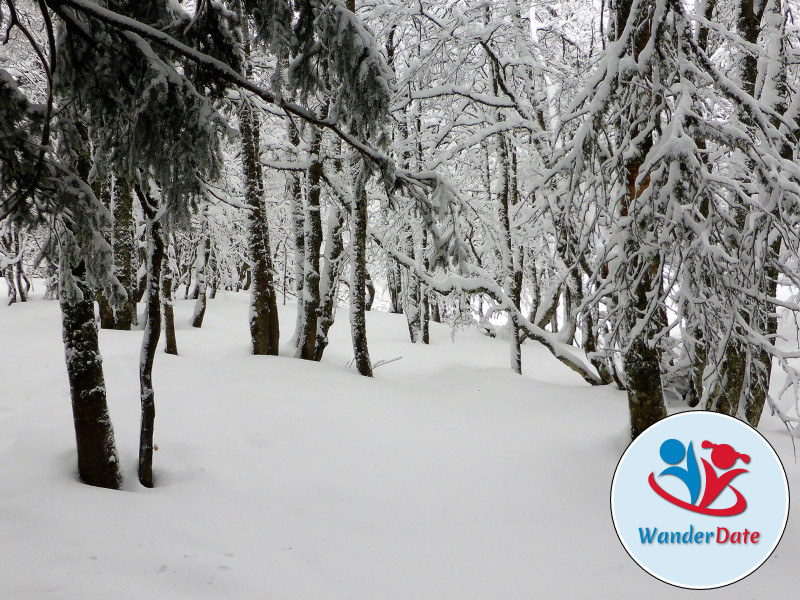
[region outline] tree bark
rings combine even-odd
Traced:
[[[421,296],[421,287],[419,278],[415,272],[411,270],[407,270],[404,274],[403,280],[404,284],[403,303],[402,302],[407,321],[410,339],[412,343],[422,343]],[[414,258],[415,262],[418,262],[420,257],[415,244],[411,224],[407,223],[404,227],[404,251],[407,256]],[[411,219],[407,215],[406,219]]]
[[[497,142],[497,169],[500,180],[500,191],[496,201],[500,231],[502,265],[505,290],[517,310],[520,310],[521,292],[521,281],[514,269],[514,252],[509,214],[511,199],[508,153],[504,137],[499,136]],[[508,332],[509,336],[511,369],[517,374],[521,374],[521,349],[519,325],[514,314],[508,314]]]
[[[72,271],[72,279],[76,287],[69,294],[63,270],[67,268],[66,260],[62,259],[59,292],[62,315],[64,348],[71,395],[73,416],[76,437],[79,477],[85,484],[117,490],[121,485],[121,478],[113,428],[108,411],[105,384],[95,319],[93,294],[84,280],[85,268],[82,263]]]
[[[310,151],[310,164],[307,175],[308,186],[304,226],[304,261],[303,272],[304,276],[303,293],[298,299],[298,311],[303,312],[299,318],[296,357],[309,360],[314,358],[316,341],[317,323],[317,312],[320,305],[320,253],[322,241],[322,231],[320,207],[322,164],[321,155],[322,133],[318,128],[312,127],[312,139]],[[323,118],[327,118],[327,110],[324,106],[321,112]]]
[[[273,267],[266,205],[263,186],[263,174],[259,157],[260,136],[259,131],[259,122],[251,106],[245,102],[240,108],[240,124],[243,150],[242,154],[245,179],[245,200],[250,209],[248,216],[248,246],[252,285],[251,289],[249,325],[251,337],[251,347],[253,355],[278,355],[280,334],[277,307],[277,301],[273,278]],[[250,48],[249,33],[245,27],[245,53],[249,60]],[[252,66],[248,60],[246,66],[246,75],[252,78]]]
[[[16,227],[13,230],[14,252],[19,258],[14,266],[15,276],[15,280],[20,300],[23,303],[27,301],[29,286],[29,281],[24,270],[24,265],[23,254],[20,242],[19,231]],[[26,285],[22,285],[24,280]]]
[[[215,299],[219,283],[219,265],[218,265],[216,249],[212,246],[209,258],[209,264],[207,269],[208,285],[208,298],[211,300]]]
[[[165,344],[165,351],[167,354],[178,355],[174,320],[173,299],[173,271],[171,266],[174,262],[174,245],[171,241],[167,246],[162,264],[161,283],[161,301],[164,320]]]
[[[442,323],[441,312],[438,299],[434,296],[429,299],[431,310],[431,321],[438,323]]]
[[[786,21],[781,1],[768,2],[764,0],[762,4],[765,37],[769,39],[767,46],[767,54],[778,54],[771,59],[779,61],[780,68],[774,75],[774,79],[763,88],[769,90],[770,86],[775,93],[762,91],[762,101],[771,104],[777,115],[785,116],[789,108],[789,89],[787,79],[787,71],[789,59],[787,47],[789,43],[786,33]],[[762,348],[751,365],[751,378],[753,384],[744,397],[744,416],[751,426],[757,427],[769,393],[772,369],[772,355]],[[782,247],[782,236],[776,235],[773,230],[770,235],[764,236],[768,241],[771,236],[775,238],[772,242],[766,241],[764,250],[764,272],[759,284],[760,291],[765,298],[775,298],[777,294],[777,284],[779,276],[778,263]],[[762,300],[755,314],[757,328],[763,332],[764,338],[773,344],[776,342],[778,327],[777,307],[767,300]],[[780,120],[773,116],[772,121],[774,126],[782,129],[786,137],[781,142],[780,155],[783,160],[791,160],[795,154],[789,139],[797,139],[797,131],[788,132],[785,125],[781,126]],[[775,209],[773,216],[776,221],[781,219],[780,209]],[[768,222],[767,227],[774,227]]]
[[[368,350],[366,330],[365,301],[367,226],[367,194],[366,190],[367,166],[362,166],[355,187],[355,195],[351,217],[351,239],[352,251],[350,297],[350,318],[355,364],[358,371],[361,375],[372,377],[373,373]]]
[[[208,229],[208,217],[207,213],[208,209],[206,205],[203,210],[202,217],[200,223],[201,235],[197,258],[195,265],[196,269],[196,279],[194,296],[195,304],[192,320],[192,326],[201,329],[207,306],[207,272],[210,254],[211,254],[211,241]]]
[[[114,329],[130,330],[134,322],[136,307],[134,300],[134,283],[136,279],[135,274],[134,261],[136,254],[133,211],[133,196],[130,183],[127,179],[118,177],[115,181],[114,189],[113,214],[114,223],[112,236],[114,253],[114,267],[115,275],[126,291],[127,297],[123,304],[115,309]]]
[[[370,274],[368,270],[365,284],[366,290],[365,311],[371,311],[375,296],[375,287]]]
[[[154,392],[152,380],[152,372],[157,345],[160,337],[161,327],[160,277],[162,263],[164,259],[164,244],[161,219],[156,201],[141,190],[138,184],[135,189],[146,218],[148,238],[147,267],[147,285],[146,292],[147,302],[146,321],[140,356],[140,382],[141,416],[138,477],[141,484],[151,489],[154,485],[153,472],[153,445],[155,411]]]
[[[342,214],[337,206],[332,204],[328,216],[328,231],[325,250],[324,264],[321,275],[320,284],[321,298],[316,336],[316,344],[314,356],[314,360],[320,361],[328,342],[328,332],[334,321],[336,310],[340,275],[342,263],[343,243],[342,234],[344,226],[344,222]]]
[[[390,255],[386,255],[386,269],[387,287],[390,301],[389,312],[396,314],[403,313],[402,292],[402,286],[401,284],[402,278],[400,266],[396,260]]]
[[[623,356],[630,417],[631,437],[635,438],[648,427],[666,416],[666,406],[664,401],[660,370],[660,349],[653,341],[659,325],[649,316],[650,297],[661,290],[660,260],[642,249],[635,232],[630,231],[625,242],[625,250],[636,282],[630,292],[631,304],[626,308],[625,323],[628,332],[633,332],[632,338],[627,340],[627,347]],[[635,211],[637,199],[649,185],[648,181],[637,182],[644,159],[652,144],[652,139],[648,136],[638,147],[634,147],[624,166],[626,189],[622,202],[621,219],[630,218],[630,230],[636,226],[645,230],[653,225]],[[640,26],[633,38],[630,53],[635,60],[649,41],[649,26],[636,23]],[[618,3],[616,14],[617,36],[620,36],[631,15],[631,0],[622,0]],[[631,138],[635,137],[636,132],[631,132]],[[644,324],[639,322],[643,319],[648,319]]]

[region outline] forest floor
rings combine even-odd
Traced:
[[[352,356],[346,310],[340,311],[323,364],[294,360],[287,345],[294,326],[295,306],[281,307],[282,357],[255,357],[248,355],[247,294],[222,294],[210,304],[202,330],[189,327],[192,302],[176,302],[179,356],[157,355],[154,374],[157,412],[154,490],[140,487],[136,475],[139,418],[138,363],[141,332],[100,332],[111,412],[124,473],[122,493],[79,484],[58,304],[35,294],[30,302],[6,307],[4,287],[0,299],[0,598],[11,600],[57,599],[254,600],[484,600],[550,598],[789,598],[798,593],[797,558],[800,554],[800,516],[791,513],[784,539],[768,562],[745,580],[720,590],[696,593],[664,585],[637,567],[617,540],[610,517],[609,490],[616,463],[628,443],[626,395],[612,387],[590,387],[538,345],[525,343],[522,378],[509,372],[507,344],[469,329],[452,336],[447,326],[432,324],[430,346],[410,345],[404,317],[373,311],[367,316],[371,360],[403,359],[379,367],[370,381],[347,367]],[[760,428],[782,457],[795,496],[800,490],[800,474],[791,439],[777,418],[765,415]]]

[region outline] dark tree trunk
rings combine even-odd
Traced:
[[[245,200],[250,209],[248,216],[248,249],[252,281],[249,325],[251,337],[251,347],[253,355],[279,355],[279,326],[276,295],[273,278],[273,268],[266,205],[263,186],[263,175],[259,155],[260,149],[259,122],[251,106],[245,102],[240,109],[240,126],[242,134],[242,153],[245,182]],[[250,39],[248,30],[245,26],[244,35],[245,56],[249,59],[250,49]],[[247,76],[252,78],[252,66],[248,59],[245,70]]]
[[[178,355],[174,320],[173,299],[173,272],[170,264],[174,261],[174,247],[171,242],[167,247],[162,265],[161,282],[161,301],[164,320],[165,342],[165,351],[167,354]]]
[[[366,288],[365,310],[370,311],[374,302],[375,294],[375,287],[373,283],[370,275],[367,270],[367,275],[365,284]]]
[[[431,308],[431,320],[436,323],[442,323],[441,311],[438,300],[434,297],[429,300]]]
[[[211,241],[208,229],[207,205],[203,210],[200,226],[201,232],[200,245],[195,265],[196,271],[194,294],[195,304],[192,320],[192,326],[196,328],[201,328],[207,307],[207,274],[209,259],[211,252]]]
[[[113,218],[114,222],[113,229],[114,269],[115,275],[127,293],[127,297],[123,304],[115,309],[114,328],[120,330],[130,330],[135,320],[136,315],[135,294],[135,285],[136,277],[134,261],[136,256],[135,229],[133,214],[133,196],[130,182],[123,178],[117,178],[114,185]]]
[[[322,131],[314,126],[310,152],[310,164],[307,175],[308,184],[304,232],[304,249],[305,259],[303,267],[304,280],[302,297],[298,297],[298,310],[303,312],[298,319],[299,324],[296,357],[310,360],[314,358],[316,342],[317,322],[317,313],[320,303],[320,253],[322,241],[322,230],[320,210],[322,163],[320,155],[322,139]],[[327,109],[323,107],[321,118],[327,118]]]
[[[644,336],[637,336],[631,341],[630,346],[624,356],[624,367],[627,386],[631,428],[631,436],[633,440],[651,425],[666,417],[666,413],[659,370],[658,371],[659,354],[657,350],[651,347]]]
[[[253,355],[277,355],[279,348],[279,327],[276,295],[274,287],[266,208],[260,179],[256,153],[257,149],[251,107],[244,107],[242,111],[242,121],[246,185],[246,202],[251,209],[248,214],[248,242],[250,264],[247,273],[250,280],[251,303],[250,319],[249,323]]]
[[[141,350],[140,372],[141,418],[138,477],[142,485],[150,488],[154,486],[153,473],[153,443],[155,412],[154,392],[152,380],[152,372],[156,349],[160,337],[161,327],[160,277],[164,254],[164,243],[160,218],[156,201],[136,186],[136,192],[146,217],[149,242],[147,256],[147,304],[146,321]]]
[[[420,281],[420,310],[421,332],[421,340],[423,344],[430,344],[430,339],[429,329],[430,317],[429,288],[424,282]],[[430,266],[426,253],[425,242],[420,249],[422,256],[422,261],[425,272],[429,272]],[[423,241],[427,242],[427,232],[423,229]]]
[[[366,330],[365,302],[366,280],[367,211],[367,203],[366,180],[368,176],[365,165],[358,176],[355,188],[355,196],[352,208],[351,221],[351,239],[352,251],[350,297],[350,316],[355,365],[361,375],[372,377],[373,373],[368,350]]]
[[[629,346],[623,358],[631,424],[631,434],[634,439],[649,426],[666,417],[666,407],[663,396],[660,367],[660,350],[653,340],[659,328],[658,320],[651,318],[629,342]],[[635,330],[639,320],[647,318],[649,299],[653,292],[660,290],[660,277],[659,260],[655,258],[647,258],[636,253],[635,240],[631,239],[627,241],[629,254],[634,256],[634,272],[641,275],[633,291],[635,302],[626,315],[628,330]],[[628,203],[638,195],[636,181],[641,163],[641,159],[634,159],[627,164],[628,196],[623,204],[623,217],[627,217]]]
[[[239,279],[237,285],[237,291],[249,291],[251,286],[252,276],[252,271],[249,263],[247,261],[241,265],[239,272]]]
[[[72,271],[72,279],[77,288],[69,295],[63,274],[59,285],[63,327],[63,337],[76,437],[79,475],[83,482],[95,486],[119,490],[121,479],[113,429],[108,411],[105,385],[94,310],[94,300],[89,288],[83,280],[85,269],[83,263]]]
[[[134,307],[144,299],[147,285],[146,258],[145,256],[145,260],[141,260],[135,274],[135,279],[136,283],[134,287],[134,297],[135,303]],[[134,325],[138,325],[138,317],[135,311],[133,317]]]
[[[652,318],[642,327],[635,327],[640,319],[647,319],[650,298],[655,292],[660,294],[661,282],[660,261],[639,247],[638,239],[632,231],[625,243],[628,256],[633,257],[631,269],[638,279],[630,293],[634,299],[625,316],[627,330],[637,332],[629,341],[623,360],[630,415],[631,435],[634,439],[648,427],[666,416],[666,411],[660,373],[660,349],[653,341],[659,326]],[[648,136],[625,162],[626,194],[623,198],[621,217],[640,221],[638,226],[644,230],[651,225],[636,214],[630,214],[631,208],[648,183],[637,184],[637,180],[646,155],[653,141]],[[630,0],[621,0],[616,7],[617,36],[620,36],[629,19],[632,6]],[[649,40],[649,27],[636,23],[639,28],[632,41],[631,55],[636,59]],[[644,19],[648,16],[640,14],[636,17]],[[639,133],[634,131],[632,137]]]
[[[508,152],[505,139],[500,135],[497,140],[498,162],[498,175],[501,182],[499,195],[496,199],[501,241],[501,253],[503,266],[504,286],[506,292],[517,310],[520,308],[521,292],[521,278],[517,277],[514,262],[514,250],[510,223],[509,212],[511,205],[511,183]],[[511,368],[516,374],[521,374],[521,354],[520,329],[517,320],[512,311],[508,311],[508,330],[509,336]]]
[[[102,290],[96,290],[95,293],[99,309],[100,325],[102,329],[113,329],[114,325],[114,310],[109,300]],[[92,182],[91,186],[95,195],[101,202],[106,209],[111,209],[111,182],[109,176],[104,178],[97,178]],[[103,237],[110,245],[112,241],[109,236],[108,232],[104,232]]]
[[[76,437],[79,475],[82,481],[90,485],[118,490],[121,485],[121,475],[113,428],[110,418],[94,309],[94,295],[86,280],[86,265],[84,261],[73,267],[69,265],[61,247],[61,257],[59,263],[59,295],[63,326],[62,331]],[[86,143],[85,152],[81,152],[74,164],[76,172],[84,181],[88,180],[91,164],[88,152],[88,135],[79,123],[79,128]]]
[[[43,299],[46,300],[56,300],[59,296],[59,275],[57,266],[46,259],[47,263],[46,268],[46,287]]]
[[[13,274],[13,267],[8,266],[4,271],[4,277],[7,283],[8,306],[12,305],[17,302],[17,292]]]
[[[7,284],[8,302],[9,306],[15,303],[19,300],[26,301],[26,292],[23,288],[21,282],[20,273],[22,258],[19,254],[19,244],[17,230],[12,226],[9,232],[0,237],[0,246],[8,256],[15,257],[15,261],[5,267],[2,272]]]
[[[192,327],[197,328],[201,328],[202,326],[207,307],[207,293],[205,285],[204,283],[199,290],[197,300],[196,299],[192,319]]]
[[[303,313],[301,309],[305,278],[304,272],[305,258],[305,242],[304,231],[305,221],[302,188],[300,178],[294,175],[290,175],[287,182],[287,192],[290,199],[293,237],[294,243],[294,273],[296,302],[298,307],[296,323],[292,341],[296,348],[302,326],[301,320]],[[299,145],[299,137],[295,132],[291,137],[296,140],[295,145]]]
[[[25,274],[24,267],[23,255],[19,237],[19,232],[16,227],[13,230],[14,250],[14,254],[19,258],[14,266],[16,284],[20,301],[21,302],[27,302],[27,295],[29,288],[28,279]],[[23,285],[23,279],[28,285],[28,286]]]
[[[652,342],[661,324],[651,318],[629,342],[629,346],[623,357],[623,361],[629,405],[632,439],[635,438],[649,426],[666,417],[666,408],[663,396],[660,368],[661,357],[659,347]],[[660,279],[659,260],[655,258],[646,263],[648,259],[637,255],[634,261],[634,273],[643,273],[634,290],[635,304],[628,309],[627,324],[629,331],[636,329],[639,320],[647,318],[649,299],[654,290],[660,289]],[[629,194],[636,194],[636,188],[634,183],[638,174],[638,165],[629,164]],[[629,251],[635,242],[629,239]]]
[[[218,270],[219,268],[216,254],[216,250],[212,245],[209,258],[209,264],[207,269],[208,285],[208,298],[212,300],[215,299],[219,282],[219,275]]]
[[[403,313],[402,296],[402,288],[401,284],[402,278],[400,266],[396,259],[390,255],[387,255],[386,264],[387,285],[390,301],[390,305],[389,309],[391,313],[398,314]]]
[[[98,293],[97,296],[98,307],[99,309],[100,325],[102,329],[113,329],[115,324],[114,317],[114,312],[110,303],[103,293]]]
[[[403,280],[404,284],[403,303],[403,307],[407,321],[410,339],[411,343],[422,343],[421,296],[421,288],[419,279],[415,271],[411,269],[406,269]],[[404,251],[406,255],[417,260],[419,257],[413,237],[412,228],[410,224],[404,225]]]

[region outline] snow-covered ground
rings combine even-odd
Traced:
[[[524,344],[524,377],[509,372],[507,345],[469,330],[451,338],[448,327],[432,324],[431,346],[411,346],[403,317],[372,311],[367,319],[372,361],[404,357],[377,369],[371,381],[346,368],[352,356],[346,310],[340,313],[324,363],[248,355],[247,295],[225,294],[211,302],[202,330],[189,328],[192,303],[177,302],[179,358],[159,353],[156,362],[156,489],[143,489],[136,479],[139,409],[137,369],[141,332],[101,332],[110,406],[126,481],[122,493],[79,484],[57,302],[41,301],[41,287],[29,303],[5,307],[5,289],[0,287],[0,599],[123,599],[480,600],[548,598],[790,598],[797,592],[796,560],[800,553],[800,526],[794,513],[778,550],[763,567],[741,582],[714,592],[691,592],[664,585],[639,569],[625,553],[612,528],[608,491],[617,461],[626,446],[626,396],[611,387],[591,388],[539,346]],[[760,428],[783,458],[794,494],[800,491],[800,473],[789,437],[778,420],[765,415]],[[288,340],[294,324],[294,305],[285,306],[281,315],[282,340]]]

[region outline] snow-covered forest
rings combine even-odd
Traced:
[[[63,511],[95,518],[67,477],[99,488],[165,491],[151,507],[106,491],[97,509],[150,523],[140,533],[129,523],[121,530],[140,546],[161,543],[145,533],[173,527],[158,511],[189,511],[167,546],[173,555],[202,556],[213,535],[192,546],[189,519],[217,520],[211,529],[236,527],[229,510],[283,523],[255,528],[261,535],[326,550],[289,559],[285,547],[257,553],[255,532],[238,534],[229,555],[249,553],[288,573],[264,588],[256,575],[207,597],[353,597],[382,598],[380,578],[398,587],[397,598],[525,598],[534,589],[580,597],[617,593],[630,575],[653,597],[674,597],[618,553],[606,515],[612,466],[630,440],[669,413],[695,409],[733,415],[764,431],[788,461],[800,425],[800,10],[792,0],[0,0],[0,355],[1,461],[20,463],[0,478],[19,486],[64,477],[49,493],[64,495]],[[43,597],[74,568],[88,576],[95,567],[107,577],[90,594],[109,591],[113,569],[68,562],[38,588],[28,586],[20,565],[8,572],[10,597]],[[597,552],[577,533],[579,567],[571,567],[559,529],[566,516],[609,548]],[[776,554],[757,575],[761,586],[792,590]],[[550,540],[558,550],[533,568],[543,549],[514,552],[525,534]],[[182,574],[155,597],[203,597],[204,587],[182,585]],[[52,501],[34,494],[8,501],[29,517]],[[445,574],[447,553],[471,540],[483,547],[454,557],[458,572]],[[369,543],[347,542],[362,506]],[[0,532],[25,537],[25,528],[6,519],[0,494]],[[25,543],[34,555],[51,528],[43,524]],[[569,577],[568,571],[584,573],[580,580],[536,586],[537,577]],[[78,543],[88,557],[104,536],[96,532]],[[142,560],[139,567],[169,570],[167,559]],[[405,575],[371,557],[370,544]],[[397,474],[412,469],[391,483],[381,479],[384,467]],[[580,481],[597,488],[585,498]],[[109,514],[101,527],[118,527]]]

